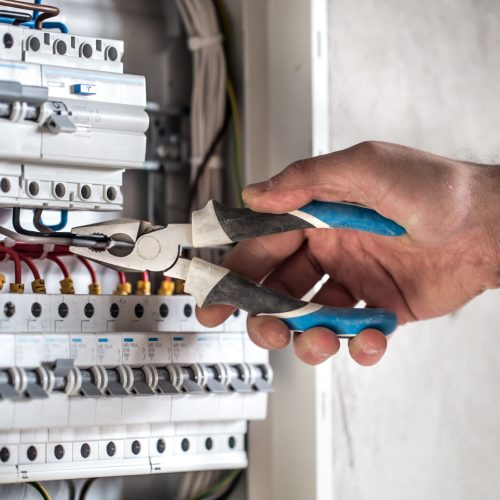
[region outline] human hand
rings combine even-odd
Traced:
[[[336,307],[352,307],[362,300],[370,307],[380,307],[392,310],[398,315],[399,324],[443,315],[455,310],[486,289],[500,287],[500,168],[455,161],[405,147],[386,143],[366,142],[342,151],[294,163],[272,179],[246,188],[242,195],[249,208],[259,212],[282,213],[297,209],[313,200],[350,202],[365,205],[403,226],[408,234],[395,238],[347,230],[311,229],[268,236],[241,242],[223,264],[234,271],[299,299],[324,276],[329,277],[314,298],[314,302]],[[315,328],[294,335],[294,347],[298,358],[310,364],[318,364],[337,352],[341,346],[338,338],[325,328]],[[248,318],[248,332],[255,344],[268,349],[281,349],[290,343],[291,333],[283,322],[273,317],[259,316]],[[386,349],[386,336],[375,330],[366,330],[349,340],[350,355],[361,365],[371,365],[379,361]],[[206,326],[214,326],[225,320],[234,310],[227,306],[210,306],[196,311],[198,318]]]

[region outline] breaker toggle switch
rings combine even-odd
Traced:
[[[79,393],[83,396],[88,397],[98,397],[103,396],[100,386],[102,381],[102,375],[96,367],[90,369],[81,369],[79,370],[81,378],[81,384],[79,389]]]
[[[256,390],[262,392],[272,392],[272,384],[273,374],[271,366],[268,364],[263,364],[261,365],[250,365],[251,386]]]
[[[154,395],[155,393],[151,387],[148,383],[148,378],[146,373],[143,369],[139,368],[132,368],[132,378],[131,393],[139,395]]]
[[[250,380],[251,376],[250,371],[247,365],[240,364],[238,365],[233,365],[229,366],[229,387],[234,391],[242,393],[248,393],[253,392],[250,384]]]
[[[129,395],[128,391],[124,388],[124,383],[122,383],[122,377],[118,369],[106,369],[107,381],[104,391],[107,395],[114,397],[120,397]]]
[[[21,396],[17,389],[19,382],[20,377],[18,372],[13,368],[10,369],[0,370],[0,399],[7,400],[16,400],[21,399]]]
[[[49,397],[46,389],[48,386],[48,381],[49,377],[48,374],[44,368],[39,368],[32,370],[25,370],[27,386],[26,384],[25,395],[30,399],[45,399]]]
[[[77,131],[76,125],[71,118],[71,112],[67,108],[65,104],[61,102],[49,102],[44,106],[48,106],[51,112],[45,123],[49,131],[55,134],[64,133],[73,133]]]
[[[181,391],[174,385],[173,380],[171,374],[167,368],[156,368],[157,382],[155,389],[157,393],[162,394],[177,394]]]
[[[203,371],[199,365],[192,365],[188,367],[180,367],[180,387],[182,391],[187,393],[194,394],[205,393],[203,386],[204,380],[204,375]]]
[[[229,380],[229,373],[226,366],[221,364],[205,366],[202,367],[205,373],[205,378],[206,382],[205,386],[208,391],[214,393],[227,393],[228,389],[227,384]]]
[[[94,84],[84,83],[80,83],[72,86],[72,90],[75,95],[88,96],[93,96],[97,94],[97,86]]]

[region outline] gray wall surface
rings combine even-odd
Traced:
[[[500,374],[500,321],[497,314],[500,292],[488,292],[452,316],[401,328],[392,338],[386,358],[376,368],[360,368],[344,352],[331,364],[335,388],[332,400],[334,419],[334,499],[345,500],[495,499],[500,498],[500,403],[498,397]],[[500,164],[500,105],[498,92],[500,80],[500,2],[492,0],[422,0],[418,2],[406,0],[330,0],[331,149],[338,149],[369,139],[396,142],[461,159]]]

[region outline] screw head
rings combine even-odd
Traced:
[[[85,459],[89,457],[91,452],[91,449],[89,444],[87,443],[83,443],[80,450],[81,457]]]
[[[138,440],[134,440],[131,446],[131,450],[134,455],[138,455],[140,453],[141,449],[141,444]]]
[[[138,318],[142,318],[144,314],[144,308],[142,304],[137,304],[134,309],[135,315]]]
[[[110,307],[110,316],[115,319],[119,316],[120,310],[119,305],[115,303],[112,303]]]
[[[56,459],[60,460],[64,457],[65,453],[65,450],[63,446],[59,444],[60,445],[55,446],[54,451],[54,455]]]
[[[14,316],[16,309],[15,305],[11,302],[7,302],[4,307],[4,313],[7,318],[12,318],[10,317]]]
[[[169,309],[167,304],[164,303],[160,305],[159,309],[159,313],[162,318],[166,318],[167,317],[169,313]]]
[[[13,47],[14,43],[14,39],[12,35],[10,33],[6,33],[3,37],[3,43],[5,48],[9,49]]]
[[[111,457],[115,455],[116,453],[116,447],[115,443],[111,441],[107,444],[106,449],[107,454]]]
[[[65,318],[68,316],[69,312],[69,308],[67,304],[63,302],[58,307],[58,313],[61,318]]]
[[[33,317],[38,318],[41,316],[42,312],[42,307],[40,303],[36,302],[34,302],[31,307],[31,313]]]
[[[36,447],[32,445],[27,450],[27,458],[31,461],[35,461],[37,457],[38,454],[37,449]]]
[[[158,452],[158,453],[162,454],[165,452],[166,448],[166,444],[164,439],[159,439],[158,438],[156,447]]]
[[[0,461],[3,463],[7,463],[10,458],[10,452],[8,448],[4,447],[3,446],[0,450]]]
[[[95,310],[93,304],[89,303],[87,303],[84,308],[84,313],[86,317],[90,319],[91,318],[93,317]]]

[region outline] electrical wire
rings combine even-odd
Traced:
[[[241,207],[244,206],[242,198],[242,192],[243,188],[242,183],[243,166],[242,151],[242,143],[241,120],[238,102],[232,80],[228,76],[226,80],[226,90],[231,110],[232,117],[233,141],[234,144],[233,149],[234,154],[233,169],[233,174],[237,198]]]
[[[127,281],[126,274],[124,272],[120,271],[118,271],[119,281],[120,284],[125,285]]]
[[[38,231],[43,232],[50,232],[59,231],[63,230],[66,226],[68,222],[68,210],[60,210],[60,219],[59,223],[52,225],[46,225],[42,220],[43,209],[34,209],[34,217],[33,224]]]
[[[40,232],[28,230],[23,227],[20,222],[20,208],[17,207],[13,209],[12,223],[15,231],[16,232],[0,227],[0,233],[16,241],[38,244],[57,244],[69,246],[80,246],[92,248],[109,248],[112,246],[122,246],[129,247],[134,245],[130,243],[113,240],[107,236],[98,234],[86,235],[81,235],[70,232]]]
[[[22,277],[21,260],[19,254],[13,249],[4,245],[0,248],[0,252],[9,255],[10,259],[14,262],[15,275],[15,284],[22,284]]]
[[[49,254],[47,258],[56,264],[60,269],[65,279],[69,278],[70,274],[68,269],[66,265],[57,255]]]
[[[213,141],[196,171],[196,175],[193,183],[190,189],[188,200],[188,208],[189,214],[193,207],[199,185],[204,173],[208,166],[210,160],[216,150],[222,142],[225,133],[230,120],[230,114],[226,113],[224,121],[221,126]]]
[[[87,480],[86,480],[82,487],[82,488],[78,497],[78,500],[85,500],[87,496],[89,490],[92,485],[97,479],[98,478],[91,478]]]
[[[29,485],[37,491],[44,500],[51,500],[51,497],[47,491],[40,482],[28,482],[27,484]]]
[[[85,266],[89,273],[91,277],[92,284],[97,284],[98,280],[96,272],[89,260],[82,256],[77,256],[77,259]]]
[[[0,0],[0,6],[5,6],[11,8],[15,8],[23,10],[27,10],[40,13],[34,20],[34,27],[39,30],[43,29],[42,28],[42,23],[47,20],[53,17],[57,17],[60,12],[59,8],[53,6],[45,5],[41,5],[41,3],[29,3],[17,0]],[[14,24],[21,24],[23,23],[15,20]]]
[[[235,186],[236,195],[240,206],[244,206],[241,196],[243,185],[242,186],[243,170],[242,135],[241,128],[241,116],[239,108],[238,100],[236,96],[235,87],[228,69],[226,80],[226,91],[232,115],[232,121],[233,159],[232,163],[233,167],[233,178]],[[229,58],[229,48],[232,44],[233,36],[233,32],[230,15],[226,4],[224,0],[215,0],[218,15],[222,23],[224,38],[224,48],[227,61]]]
[[[242,472],[241,470],[234,470],[225,475],[218,481],[202,493],[196,496],[191,498],[190,500],[215,500],[219,499],[226,494],[229,490],[235,486]]]
[[[31,259],[30,257],[20,254],[19,256],[21,260],[25,263],[30,270],[33,275],[34,280],[40,280],[41,276],[37,267]]]
[[[197,180],[197,176],[200,171],[198,165],[202,163],[225,119],[226,107],[225,83],[226,75],[226,63],[217,14],[212,0],[175,0],[183,24],[188,37],[188,47],[192,53],[193,81],[190,116],[191,140],[191,177],[196,187],[194,198],[197,205],[204,205],[211,198],[220,199],[222,195],[222,178],[221,171],[222,161],[215,148]]]

